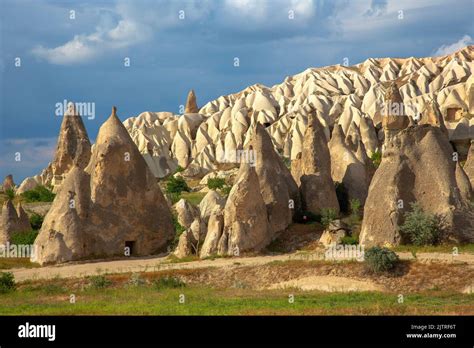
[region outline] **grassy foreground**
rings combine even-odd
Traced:
[[[377,315],[390,314],[394,315],[451,314],[474,314],[474,295],[430,291],[422,293],[405,295],[403,303],[399,303],[397,294],[367,292],[347,293],[303,292],[291,289],[258,291],[249,289],[213,289],[208,287],[188,285],[178,288],[158,288],[152,284],[131,285],[127,284],[120,287],[95,288],[79,283],[72,286],[65,286],[59,279],[35,284],[23,285],[15,291],[0,295],[0,315],[215,315]],[[70,302],[71,295],[75,296],[75,303]],[[294,295],[294,303],[290,302],[290,295]]]

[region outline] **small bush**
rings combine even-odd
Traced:
[[[13,188],[8,188],[10,189],[5,190],[5,194],[6,194],[9,200],[13,200],[15,196],[15,192]]]
[[[106,288],[111,285],[112,282],[103,275],[98,275],[94,276],[90,276],[89,279],[89,286],[95,289],[101,289]]]
[[[187,229],[181,225],[178,221],[176,216],[174,214],[172,217],[175,231],[175,236],[173,240],[170,244],[170,250],[171,250],[175,249],[178,244],[180,236]]]
[[[172,176],[168,178],[166,185],[166,192],[169,193],[175,193],[179,194],[184,191],[188,192],[191,190],[190,189],[186,182],[183,178],[179,176],[177,177]]]
[[[166,193],[167,198],[169,199],[172,205],[176,204],[181,198],[181,194],[179,193]]]
[[[287,157],[281,157],[284,164],[288,169],[291,169],[291,159]]]
[[[175,175],[177,173],[183,172],[185,169],[182,167],[178,165],[178,166],[175,171]]]
[[[10,240],[11,244],[20,245],[32,245],[34,242],[38,234],[38,230],[31,230],[29,231],[15,232],[11,234],[11,236]]]
[[[25,202],[51,202],[54,200],[55,194],[45,186],[40,185],[35,188],[31,190],[26,191],[22,193],[22,197],[27,201]]]
[[[433,245],[438,242],[439,234],[439,221],[435,216],[428,213],[425,213],[418,203],[411,203],[411,212],[406,212],[404,215],[405,220],[400,229],[403,234],[409,237],[412,243],[417,246],[429,245]]]
[[[340,208],[341,213],[348,213],[349,211],[349,198],[347,189],[346,189],[344,184],[339,182],[335,182],[335,187],[337,198]]]
[[[350,202],[350,205],[351,215],[355,216],[359,216],[361,204],[360,201],[356,198],[354,199],[350,199],[349,204]]]
[[[224,178],[220,178],[216,177],[217,178],[208,178],[207,185],[209,189],[213,190],[222,189],[226,184],[226,182]]]
[[[335,209],[331,208],[325,208],[321,209],[321,224],[322,224],[324,228],[328,228],[331,222],[335,220],[337,217],[337,213]]]
[[[227,184],[223,186],[221,190],[220,190],[223,195],[228,196],[232,188],[232,186]]]
[[[16,286],[13,273],[9,272],[5,272],[0,273],[0,293],[6,293],[15,290]]]
[[[346,236],[342,237],[341,242],[341,244],[346,245],[358,245],[359,241],[357,236],[352,236]]]
[[[49,295],[57,294],[65,292],[66,290],[60,285],[52,283],[51,283],[41,286],[40,290]]]
[[[153,286],[157,289],[161,289],[180,288],[185,287],[186,285],[182,280],[176,277],[166,276],[153,281]]]
[[[44,218],[44,217],[36,213],[33,213],[29,218],[30,224],[33,230],[37,230],[41,229]]]
[[[382,158],[382,153],[378,151],[375,151],[371,156],[372,163],[376,169],[377,168],[378,168],[381,162]]]
[[[399,260],[396,253],[386,248],[373,247],[365,252],[365,262],[366,268],[370,271],[374,273],[380,273],[388,271],[393,269]]]

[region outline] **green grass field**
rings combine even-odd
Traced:
[[[373,315],[390,314],[394,315],[449,314],[474,314],[474,295],[433,291],[417,294],[406,294],[403,303],[398,303],[398,294],[364,292],[346,293],[303,292],[292,289],[260,291],[240,288],[224,289],[214,289],[207,287],[190,285],[180,288],[157,288],[150,282],[140,285],[116,284],[103,288],[92,288],[86,283],[67,284],[62,278],[45,282],[31,282],[10,293],[0,294],[0,315],[176,315],[356,315]],[[76,303],[70,303],[70,295],[75,295]],[[294,302],[290,304],[289,297],[294,294]],[[180,303],[180,295],[184,295],[184,303]]]

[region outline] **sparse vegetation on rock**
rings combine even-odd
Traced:
[[[435,215],[425,212],[417,202],[411,204],[411,211],[406,212],[404,215],[405,221],[400,227],[402,234],[408,236],[411,242],[416,246],[429,245],[433,245],[437,243],[440,235],[440,224],[439,220]]]
[[[373,247],[365,251],[365,264],[368,270],[374,273],[381,273],[389,271],[393,269],[397,263],[399,259],[396,253],[386,248],[382,247]]]
[[[25,201],[28,202],[51,202],[55,199],[55,194],[48,188],[47,187],[42,185],[38,185],[38,186],[31,190],[26,191],[21,194]]]
[[[16,285],[13,273],[9,272],[1,272],[0,275],[0,293],[5,293],[10,292],[15,290],[16,286]]]

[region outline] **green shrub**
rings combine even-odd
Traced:
[[[15,196],[15,192],[13,188],[8,188],[10,189],[5,190],[5,194],[6,194],[9,200],[13,200]]]
[[[157,289],[161,289],[180,288],[185,287],[186,285],[182,280],[176,277],[168,276],[166,276],[153,281],[153,286]]]
[[[355,236],[349,235],[351,236],[346,236],[342,237],[341,242],[341,244],[346,245],[358,245],[359,241],[357,236]]]
[[[335,187],[337,198],[340,208],[341,213],[348,213],[349,211],[349,199],[347,189],[346,189],[344,184],[339,182],[335,182]]]
[[[166,195],[170,201],[172,205],[173,205],[178,202],[181,198],[181,194],[179,193],[166,193]]]
[[[13,232],[10,239],[11,244],[20,245],[32,245],[34,242],[38,234],[38,230],[29,230],[31,231]]]
[[[217,189],[221,190],[226,184],[226,182],[224,178],[220,178],[216,177],[217,178],[208,178],[207,183],[208,188],[212,190],[217,190]]]
[[[101,289],[109,287],[112,283],[111,280],[107,279],[104,275],[97,275],[95,276],[90,276],[89,279],[89,286],[95,289]]]
[[[35,188],[31,190],[25,191],[22,195],[26,202],[51,202],[54,200],[55,194],[45,186],[40,185]]]
[[[331,222],[335,220],[338,216],[336,210],[332,208],[324,208],[322,209],[321,210],[321,224],[322,224],[324,228],[328,228]]]
[[[177,173],[183,172],[185,169],[182,167],[178,165],[175,171],[175,175]]]
[[[438,242],[439,234],[439,221],[435,216],[428,213],[425,213],[418,203],[411,203],[411,211],[404,214],[405,221],[400,228],[400,230],[404,235],[408,236],[413,244],[418,246],[427,245],[433,245]]]
[[[180,176],[176,177],[172,176],[170,176],[167,181],[166,186],[166,192],[169,193],[175,193],[179,194],[184,191],[188,192],[191,190],[190,189],[185,180]]]
[[[6,293],[15,290],[16,286],[13,273],[9,272],[5,272],[0,273],[0,293]]]
[[[30,224],[33,230],[37,230],[41,229],[44,218],[44,217],[36,213],[33,213],[29,218]]]
[[[232,186],[227,184],[223,186],[221,190],[220,190],[223,195],[228,196],[232,188]]]
[[[178,221],[176,216],[173,214],[172,218],[175,231],[175,236],[173,240],[170,244],[170,250],[173,250],[178,244],[181,234],[187,229],[181,225]]]
[[[380,273],[388,271],[393,269],[399,260],[396,253],[386,248],[373,247],[365,252],[365,262],[366,268],[370,271],[374,273]]]
[[[382,153],[378,150],[373,153],[372,153],[371,157],[372,163],[376,169],[377,168],[378,168],[381,162],[382,158]]]
[[[63,286],[62,286],[58,284],[51,283],[41,286],[40,290],[49,295],[52,295],[62,293],[66,291]]]
[[[288,169],[291,169],[291,159],[287,157],[281,157],[283,162]]]
[[[360,199],[354,198],[356,199],[350,199],[350,202],[349,200],[350,205],[351,215],[355,216],[359,216],[361,204],[359,200]]]

